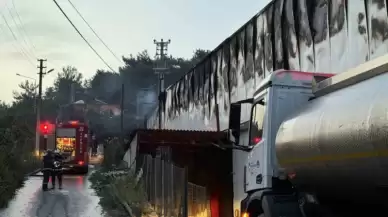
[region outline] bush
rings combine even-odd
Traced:
[[[116,179],[112,185],[112,189],[116,196],[122,203],[127,204],[131,211],[133,213],[137,216],[148,214],[150,214],[152,211],[149,206],[143,184],[141,182],[137,182],[135,175],[131,174],[126,174]]]
[[[128,216],[128,211],[134,214],[134,216],[138,216],[141,214],[147,214],[151,212],[148,206],[146,195],[143,187],[141,183],[136,183],[136,179],[134,175],[127,171],[119,170],[105,172],[101,170],[98,170],[91,175],[90,180],[92,184],[92,188],[96,191],[96,194],[101,198],[99,203],[107,213],[111,214],[111,211],[113,211],[117,214],[114,216]]]
[[[148,213],[146,195],[142,185],[136,182],[135,174],[131,173],[127,166],[122,161],[124,154],[124,148],[119,143],[118,139],[113,139],[104,147],[104,159],[101,168],[95,172],[89,177],[92,184],[92,187],[100,198],[100,204],[106,212],[115,217],[128,216],[128,208],[137,216],[142,213]],[[114,214],[111,214],[113,210]]]
[[[125,166],[126,165],[122,165],[122,160],[124,156],[125,152],[123,145],[120,142],[118,138],[115,138],[106,142],[104,145],[104,158],[102,163],[102,167],[107,170],[113,169],[113,168]]]
[[[17,190],[22,187],[25,180],[26,174],[27,174],[37,169],[40,165],[38,159],[33,155],[34,141],[33,133],[19,125],[11,123],[9,127],[4,127],[4,118],[0,120],[0,131],[0,201],[0,208],[3,208],[7,206],[9,201],[13,198]]]

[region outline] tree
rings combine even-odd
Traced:
[[[75,67],[71,66],[67,66],[62,69],[62,72],[58,73],[57,77],[54,82],[53,89],[55,94],[54,95],[55,100],[61,105],[69,103],[71,90],[72,85],[74,85],[74,89],[80,91],[78,90],[83,90],[83,76]]]
[[[191,60],[191,61],[193,65],[193,66],[200,62],[202,60],[211,52],[210,50],[196,49],[194,52],[193,56]]]
[[[105,102],[114,104],[115,102],[112,100],[114,96],[118,91],[119,93],[120,87],[122,82],[119,74],[112,72],[100,70],[98,70],[94,76],[88,82],[87,81],[85,86],[87,95],[92,96],[96,98]]]
[[[36,84],[32,83],[27,80],[25,82],[21,83],[17,86],[23,90],[20,92],[14,91],[13,94],[14,99],[16,102],[27,101],[31,101],[31,99],[35,99],[36,95],[36,89],[38,88]]]

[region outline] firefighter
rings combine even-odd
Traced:
[[[53,153],[51,150],[47,150],[44,155],[43,158],[43,180],[42,189],[45,191],[49,190],[48,189],[48,184],[50,177],[52,166],[54,158]]]
[[[55,189],[56,181],[56,176],[58,179],[59,189],[62,189],[62,174],[63,162],[64,158],[57,148],[55,149],[53,157],[52,173],[51,174],[52,189]],[[58,165],[55,165],[56,163]],[[54,163],[55,161],[55,164]]]

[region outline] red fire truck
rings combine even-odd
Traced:
[[[55,134],[55,142],[56,148],[60,150],[63,154],[67,161],[64,164],[64,168],[72,171],[79,172],[85,174],[88,172],[89,156],[89,129],[87,124],[79,121],[70,121],[66,122],[57,124]]]

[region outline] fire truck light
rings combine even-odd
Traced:
[[[84,162],[82,161],[78,161],[78,164],[82,166],[83,164],[84,166]]]
[[[70,121],[68,122],[72,125],[77,125],[78,123],[78,121]]]
[[[242,217],[249,217],[249,213],[244,212],[243,214],[242,212]]]

